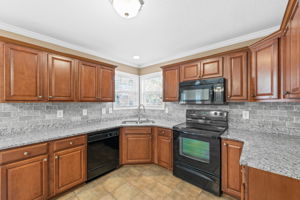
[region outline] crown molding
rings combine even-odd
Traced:
[[[281,26],[275,26],[273,27],[255,32],[241,36],[227,40],[208,45],[192,50],[187,51],[176,55],[174,56],[168,57],[164,59],[156,61],[156,62],[147,63],[139,66],[139,68],[142,68],[162,63],[167,62],[181,58],[194,55],[197,54],[212,50],[228,46],[258,38],[266,36],[275,32],[279,30]]]
[[[96,51],[86,48],[67,42],[58,39],[42,34],[35,32],[19,27],[5,23],[0,21],[0,29],[6,31],[31,38],[34,39],[60,46],[66,48],[84,53],[101,58],[106,60],[115,62],[133,67],[139,67],[135,64],[126,62],[122,60],[116,59],[110,56],[107,56]]]
[[[279,30],[280,26],[277,26],[266,29],[252,33],[241,36],[227,40],[208,45],[192,50],[191,50],[172,56],[153,62],[146,63],[142,65],[139,65],[125,61],[114,58],[110,56],[105,55],[93,50],[82,47],[81,46],[66,42],[46,35],[35,32],[22,28],[2,22],[0,20],[0,29],[17,34],[42,41],[50,43],[66,48],[99,57],[104,59],[133,67],[140,68],[144,68],[149,66],[158,64],[185,57],[216,49],[232,45],[254,39],[266,36],[278,30]]]

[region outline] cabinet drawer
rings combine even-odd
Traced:
[[[158,128],[158,134],[159,136],[172,137],[172,130],[163,128]]]
[[[74,137],[60,140],[56,141],[53,142],[53,149],[55,152],[58,151],[74,147],[81,145],[87,144],[86,143],[86,141],[85,136],[81,136],[77,137]]]
[[[127,134],[151,134],[151,128],[149,127],[127,127],[125,128],[124,129],[124,133]]]
[[[31,158],[39,155],[43,155],[48,153],[48,144],[46,143],[42,143],[44,144],[40,144],[24,147],[18,148],[1,152],[0,153],[0,165],[16,161]]]

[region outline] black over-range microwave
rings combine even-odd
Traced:
[[[225,94],[225,79],[223,78],[211,78],[213,79],[197,80],[182,82],[180,83],[179,96],[179,103],[182,104],[224,104],[226,103]]]

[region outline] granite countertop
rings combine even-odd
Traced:
[[[229,129],[226,134],[222,135],[222,138],[227,139],[231,139],[240,141],[244,142],[244,144],[240,160],[240,164],[242,165],[259,169],[286,176],[300,180],[300,136],[285,135],[261,133],[257,132],[253,132],[245,130],[233,130]]]
[[[300,136],[282,135],[261,133],[242,130],[229,129],[226,133],[222,135],[222,138],[236,140],[244,142],[244,145],[240,161],[241,165],[243,165],[271,172],[300,180]],[[175,125],[180,124],[177,122],[172,122],[165,120],[155,120],[155,123],[135,124],[124,124],[120,121],[115,121],[105,122],[74,128],[51,129],[32,132],[28,132],[12,135],[0,136],[0,150],[2,150],[36,143],[45,142],[62,138],[85,134],[92,132],[97,131],[128,126],[156,126],[166,128],[171,128]]]
[[[45,130],[30,132],[23,132],[19,134],[0,136],[0,150],[2,150],[27,145],[54,140],[78,135],[85,134],[96,131],[106,130],[107,129],[123,127],[128,126],[155,126],[173,129],[171,128],[179,122],[172,122],[164,120],[155,120],[155,123],[131,124],[122,124],[122,121],[117,121],[104,122],[96,124],[84,126],[77,128],[69,128],[53,129]]]

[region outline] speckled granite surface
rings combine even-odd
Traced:
[[[121,124],[122,121],[116,121],[104,122],[80,127],[76,128],[54,129],[45,130],[30,132],[23,132],[19,134],[0,136],[0,150],[16,147],[53,140],[67,137],[74,136],[91,132],[109,129],[111,128],[115,128],[127,126],[157,126],[167,128],[171,128],[179,122],[173,122],[161,120],[157,121],[154,123],[132,124]]]
[[[244,145],[240,161],[241,164],[247,166],[267,171],[286,176],[294,178],[300,180],[300,136],[285,135],[279,134],[270,134],[241,130],[229,129],[226,134],[222,135],[222,138],[228,139],[232,139],[244,142]]]

